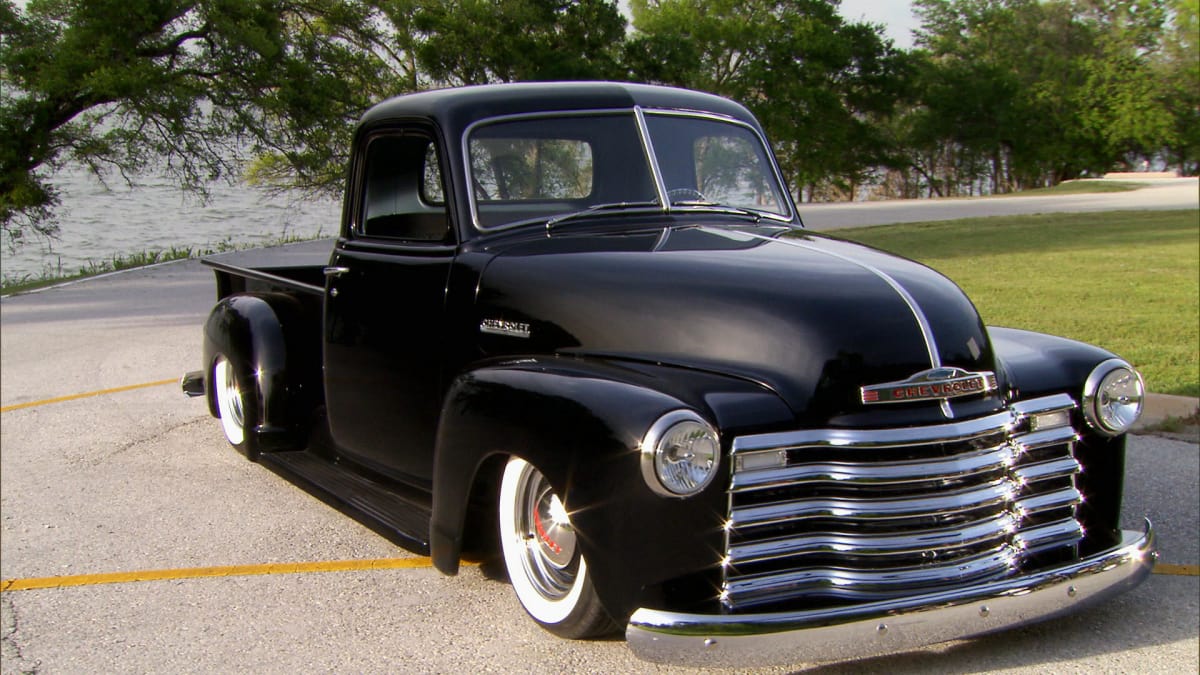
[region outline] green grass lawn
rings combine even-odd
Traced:
[[[974,301],[986,323],[1041,331],[1093,343],[1121,355],[1140,369],[1151,392],[1200,397],[1200,210],[1058,214],[986,218],[837,230],[836,235],[909,257],[933,267],[958,283]]]

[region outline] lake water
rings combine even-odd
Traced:
[[[224,242],[237,245],[265,244],[285,236],[311,237],[337,235],[341,205],[335,199],[303,199],[293,196],[273,197],[251,187],[213,184],[209,201],[201,205],[197,196],[185,194],[167,179],[150,176],[139,178],[137,187],[129,188],[118,178],[106,186],[82,169],[58,171],[51,180],[61,192],[62,203],[57,211],[60,227],[58,240],[29,239],[15,251],[0,249],[0,273],[9,280],[40,276],[43,272],[74,273],[91,261],[100,262],[113,256],[174,247],[212,248]]]

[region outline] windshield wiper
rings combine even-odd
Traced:
[[[745,216],[751,218],[757,223],[762,219],[763,213],[753,210],[719,203],[705,200],[680,200],[671,202],[671,206],[697,207],[704,210],[725,214]]]
[[[556,216],[546,221],[545,226],[548,230],[565,221],[587,216],[606,211],[619,210],[630,208],[661,207],[661,204],[656,200],[651,201],[632,201],[605,203],[593,205],[585,209]]]

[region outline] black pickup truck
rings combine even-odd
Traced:
[[[387,100],[364,114],[355,136],[340,234],[320,260],[268,259],[249,267],[214,258],[219,301],[204,327],[203,368],[184,377],[184,390],[206,399],[232,446],[453,575],[465,554],[501,559],[522,606],[540,625],[563,637],[589,637],[621,629],[638,656],[662,662],[737,665],[832,660],[890,652],[1044,619],[1131,587],[1148,575],[1155,560],[1153,533],[1119,530],[1125,434],[1142,410],[1143,382],[1132,366],[1103,349],[1047,335],[985,325],[956,285],[921,264],[805,230],[758,122],[742,105],[715,96],[672,88],[612,83],[555,83],[484,86],[419,93]]]

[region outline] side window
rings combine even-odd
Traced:
[[[438,159],[438,150],[431,138],[422,134],[378,135],[368,141],[362,185],[363,194],[356,230],[358,235],[418,242],[449,242],[452,238]]]
[[[430,141],[427,146],[423,169],[423,179],[421,189],[421,199],[428,204],[438,206],[444,206],[445,200],[439,161],[436,145]]]

